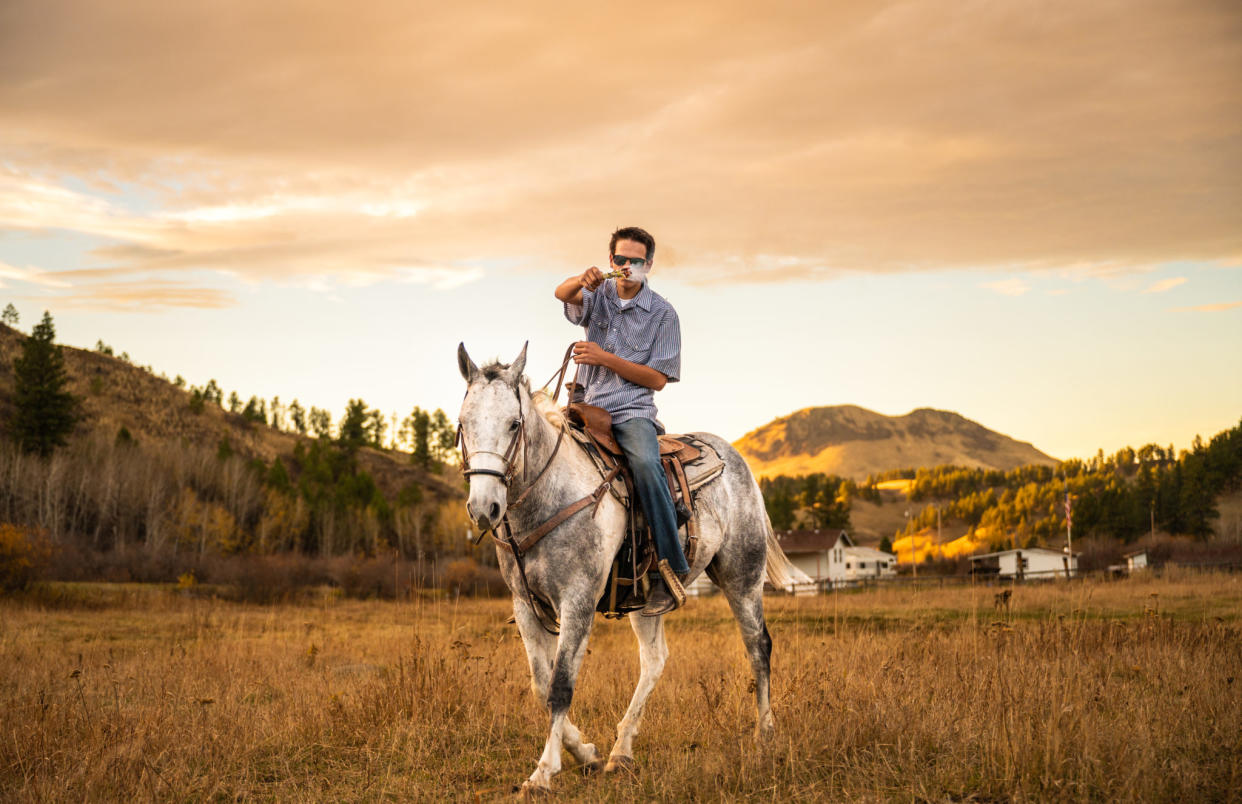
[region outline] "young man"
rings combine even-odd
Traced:
[[[579,378],[585,389],[585,402],[605,409],[611,414],[614,437],[626,456],[634,478],[640,504],[654,535],[662,572],[641,614],[652,617],[674,610],[685,598],[680,582],[689,571],[678,537],[674,506],[659,458],[657,436],[664,429],[657,423],[653,392],[679,380],[681,342],[678,315],[670,303],[650,289],[646,279],[654,257],[655,239],[642,228],[628,227],[613,232],[608,253],[614,269],[629,271],[626,277],[604,280],[602,271],[593,266],[579,276],[570,276],[556,288],[555,295],[563,303],[567,320],[585,328],[587,339],[573,346],[574,361],[584,368]]]

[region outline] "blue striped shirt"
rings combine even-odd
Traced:
[[[564,304],[565,315],[570,322],[585,327],[586,339],[623,359],[652,368],[664,375],[670,383],[679,381],[681,341],[679,319],[672,305],[644,283],[638,294],[622,308],[614,280],[609,279],[593,292],[582,288],[582,305]],[[640,417],[656,420],[657,412],[653,389],[630,382],[604,366],[583,364],[578,379],[586,389],[584,402],[609,410],[614,424]]]

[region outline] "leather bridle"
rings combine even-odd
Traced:
[[[611,482],[612,476],[592,494],[563,509],[531,532],[524,535],[520,542],[514,538],[508,516],[509,512],[521,505],[552,464],[563,441],[566,431],[565,425],[561,426],[553,451],[532,482],[525,484],[529,441],[525,434],[525,411],[518,383],[515,377],[514,390],[519,409],[518,426],[503,454],[480,449],[475,455],[489,454],[501,459],[503,470],[487,468],[472,468],[464,430],[460,422],[457,429],[456,442],[461,448],[463,473],[467,480],[474,475],[496,476],[505,485],[507,498],[516,469],[515,461],[520,451],[522,458],[522,476],[525,487],[516,499],[507,500],[506,511],[498,528],[482,532],[472,542],[476,544],[489,533],[497,543],[510,549],[515,559],[528,602],[541,626],[550,634],[559,634],[552,605],[533,594],[526,576],[523,555],[534,543],[571,516],[584,508],[587,500],[594,502],[596,507]],[[571,343],[558,370],[553,376],[557,383],[553,398],[554,405],[574,348]],[[504,538],[496,534],[498,530],[504,534]]]
[[[523,475],[525,475],[526,462],[525,412],[517,385],[515,383],[514,390],[519,410],[518,426],[503,454],[492,451],[478,450],[475,455],[489,454],[500,458],[504,471],[487,468],[471,468],[469,463],[470,453],[467,448],[465,435],[460,421],[457,430],[456,443],[460,445],[462,457],[463,475],[468,478],[474,475],[486,475],[498,477],[508,489],[515,470],[515,459],[520,448],[523,456]]]
[[[527,458],[529,443],[526,437],[526,414],[518,384],[515,379],[514,391],[518,404],[518,427],[503,454],[486,450],[475,451],[474,455],[490,454],[501,459],[503,470],[488,468],[471,468],[470,463],[470,453],[466,445],[466,435],[459,420],[455,442],[461,447],[463,474],[468,480],[472,475],[485,475],[497,477],[505,485],[507,497],[516,469],[515,461],[519,452],[522,456],[522,478],[524,489],[516,499],[507,500],[507,509],[516,509],[523,503],[553,463],[566,433],[565,426],[560,427],[556,443],[551,454],[532,482],[526,483]],[[556,382],[552,403],[557,401],[562,383],[572,356],[573,343],[567,349],[561,365],[548,382]],[[509,531],[507,512],[501,523]],[[478,543],[489,531],[484,531],[474,543]],[[576,368],[574,382],[578,381]]]

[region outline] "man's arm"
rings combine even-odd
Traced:
[[[582,305],[582,288],[593,291],[603,282],[603,274],[598,268],[593,266],[581,275],[569,277],[558,286],[555,291],[556,298],[562,302],[574,305]]]
[[[576,364],[601,365],[611,370],[627,381],[658,391],[664,387],[668,378],[662,373],[648,366],[629,361],[605,350],[592,341],[582,341],[574,343],[573,356]]]

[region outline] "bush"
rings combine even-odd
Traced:
[[[444,569],[442,582],[445,589],[454,595],[491,596],[504,596],[508,594],[508,590],[499,571],[495,568],[479,566],[473,559],[465,558],[450,561]]]
[[[0,523],[0,591],[14,591],[26,589],[31,582],[42,576],[50,562],[54,551],[45,537],[40,533],[28,530],[12,524]]]
[[[228,587],[224,592],[226,597],[251,603],[272,603],[293,601],[307,588],[331,583],[322,561],[296,554],[280,554],[264,556],[211,556],[206,559],[201,582]]]

